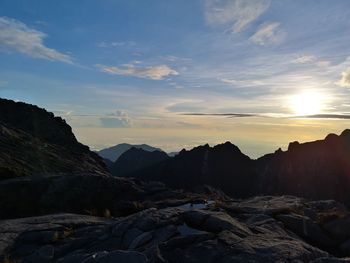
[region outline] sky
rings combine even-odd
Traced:
[[[280,148],[285,149],[292,140],[301,142],[324,138],[329,133],[339,133],[350,126],[350,0],[170,0],[81,0],[77,1],[65,0],[56,1],[38,0],[0,0],[0,97],[36,104],[64,118],[72,128],[78,140],[95,150],[121,143],[146,143],[171,152],[207,143],[211,145],[229,141],[239,146],[243,153],[255,158]]]

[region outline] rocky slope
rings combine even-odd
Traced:
[[[123,143],[95,152],[104,159],[107,159],[113,162],[114,162],[125,152],[130,149],[134,147],[135,148],[140,149],[151,152],[156,151],[162,151],[161,149],[150,146],[146,144],[135,145],[131,144]]]
[[[62,119],[53,115],[45,110],[32,105],[20,102],[15,102],[10,100],[0,99],[0,180],[10,178],[25,176],[58,173],[87,172],[104,175],[108,173],[105,166],[100,157],[96,154],[90,151],[88,147],[79,143],[72,132],[71,127]]]
[[[169,156],[165,152],[159,151],[147,151],[138,148],[132,147],[121,155],[112,165],[109,165],[110,172],[115,176],[130,176],[134,172],[141,169],[145,168],[169,159]]]
[[[350,234],[349,229],[350,219],[348,211],[341,205],[332,201],[312,202],[290,196],[274,197],[266,196],[240,201],[231,200],[198,206],[187,206],[169,207],[161,209],[153,208],[144,210],[126,217],[116,218],[105,218],[68,214],[60,214],[29,218],[0,221],[0,256],[6,262],[59,262],[63,263],[78,262],[128,262],[132,263],[161,262],[165,263],[220,262],[309,262],[317,263],[330,262],[350,262],[350,259],[338,257],[350,255]]]

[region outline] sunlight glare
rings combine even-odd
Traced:
[[[295,115],[300,116],[312,115],[321,113],[324,107],[324,95],[318,92],[312,91],[307,91],[309,92],[305,92],[292,96],[290,100],[290,107],[294,113]]]

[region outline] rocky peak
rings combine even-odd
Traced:
[[[0,99],[0,147],[2,150],[0,153],[0,179],[12,178],[22,176],[58,173],[93,172],[99,174],[108,174],[104,164],[101,159],[86,146],[78,142],[74,135],[70,126],[61,117],[55,117],[52,113],[33,105],[4,99]]]
[[[297,147],[301,144],[297,141],[295,141],[290,143],[289,143],[288,147],[288,151],[293,151],[297,149]]]
[[[23,131],[33,136],[44,140],[47,142],[61,145],[67,147],[69,146],[86,148],[86,146],[79,144],[74,135],[70,126],[60,117],[55,117],[53,113],[47,111],[34,105],[5,99],[0,99],[0,123],[6,124],[6,125]]]

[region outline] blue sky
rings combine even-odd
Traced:
[[[136,143],[147,143],[172,151],[208,142],[213,144],[228,140],[238,145],[247,154],[254,157],[287,145],[292,140],[307,140],[321,138],[330,132],[339,132],[349,126],[350,98],[350,2],[346,0],[310,0],[306,1],[284,0],[179,0],[121,1],[115,0],[55,1],[37,0],[33,1],[0,0],[0,96],[39,105],[66,119],[72,127],[79,140],[95,149],[123,142]],[[214,114],[250,114],[245,117],[201,115],[197,113]]]

